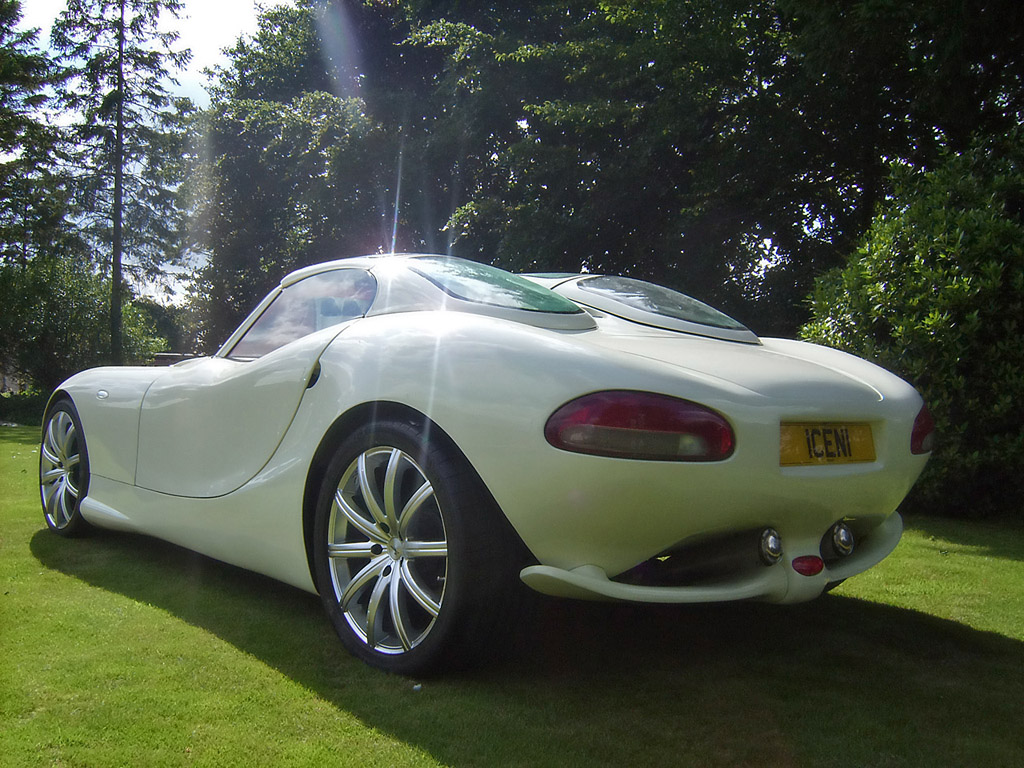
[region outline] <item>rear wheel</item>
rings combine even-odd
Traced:
[[[350,652],[372,665],[399,674],[420,674],[479,660],[496,646],[498,623],[515,587],[515,546],[509,527],[475,473],[447,440],[432,439],[414,426],[400,421],[367,425],[353,433],[337,450],[327,470],[318,501],[315,529],[315,570],[323,604],[341,640]]]
[[[87,493],[89,482],[89,463],[85,440],[77,412],[72,402],[66,398],[57,401],[47,412],[44,422],[40,451],[40,487],[44,518],[48,527],[61,535],[72,536],[84,534],[91,528],[81,515],[81,502]]]

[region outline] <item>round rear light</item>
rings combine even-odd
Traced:
[[[735,436],[729,423],[719,414],[699,404],[661,394],[633,391],[604,391],[583,396],[563,405],[549,418],[545,427],[545,437],[552,446],[566,451],[622,458],[669,461],[721,461],[732,455],[735,444]]]
[[[792,562],[792,567],[798,573],[805,576],[814,576],[818,574],[823,570],[824,566],[823,560],[819,557],[815,556],[802,556],[795,558]]]

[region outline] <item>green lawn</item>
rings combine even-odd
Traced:
[[[541,601],[513,658],[462,678],[417,682],[374,672],[343,653],[313,596],[147,538],[104,533],[84,540],[68,541],[46,532],[36,497],[37,435],[33,429],[0,427],[0,766],[259,766],[567,765],[850,766],[1020,765],[1024,751],[1024,530],[931,520],[913,522],[899,548],[886,562],[814,603],[792,607],[760,605],[655,608]]]

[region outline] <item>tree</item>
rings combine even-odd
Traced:
[[[1021,122],[1024,87],[1024,12],[1010,0],[856,0],[840,4],[808,0],[592,0],[468,3],[457,0],[301,0],[296,7],[266,11],[256,36],[237,45],[214,90],[214,111],[237,112],[244,101],[289,105],[306,92],[360,100],[362,114],[374,123],[375,187],[388,204],[397,203],[398,239],[411,247],[445,251],[515,269],[598,270],[646,277],[678,287],[721,306],[761,332],[792,335],[807,316],[806,298],[817,275],[844,262],[892,191],[887,166],[895,159],[929,170],[947,150],[962,151],[970,134],[998,135]],[[240,207],[233,228],[286,220],[277,210]],[[402,185],[383,182],[389,165],[394,180],[402,158]],[[239,270],[237,288],[260,272]],[[258,279],[245,290],[257,294]]]
[[[211,102],[220,103],[230,100],[256,100],[289,102],[302,93],[312,91],[330,92],[332,83],[328,65],[321,47],[312,0],[300,0],[295,6],[279,5],[261,10],[257,22],[257,30],[252,37],[242,37],[225,52],[227,61],[215,68],[215,79],[210,88]]]
[[[158,19],[164,11],[176,17],[182,8],[181,0],[70,0],[52,30],[52,45],[62,55],[67,77],[60,99],[62,107],[78,116],[70,136],[73,146],[69,166],[77,168],[73,211],[85,237],[101,256],[101,266],[110,273],[110,358],[116,364],[122,361],[123,267],[136,279],[158,277],[161,264],[174,259],[181,219],[173,194],[180,174],[181,136],[177,130],[179,117],[187,105],[170,97],[165,86],[170,71],[184,65],[190,53],[171,50],[178,34],[159,30]]]
[[[419,25],[412,41],[446,53],[446,69],[438,87],[449,119],[467,122],[470,146],[479,153],[469,199],[452,220],[459,252],[521,269],[540,264],[570,269],[587,268],[651,276],[720,303],[762,331],[792,333],[805,315],[804,299],[816,274],[841,263],[870,223],[876,206],[889,195],[887,164],[897,158],[928,169],[946,148],[959,151],[973,132],[997,135],[1021,121],[1024,71],[1024,13],[1016,2],[993,0],[964,4],[956,0],[862,0],[841,4],[806,0],[684,0],[533,3],[528,25],[502,3],[487,12],[460,2],[402,2]],[[752,297],[759,317],[749,317]]]
[[[63,232],[63,210],[64,194],[58,177],[54,174],[52,159],[58,134],[40,117],[48,101],[47,88],[56,84],[57,77],[52,61],[36,47],[37,30],[19,31],[15,28],[21,17],[20,2],[16,0],[0,0],[0,190],[0,263],[11,261],[24,265]]]
[[[430,71],[419,64],[434,54],[397,45],[408,32],[397,28],[387,11],[355,0],[327,5],[306,1],[291,7],[274,7],[261,12],[257,32],[229,49],[226,64],[217,70],[208,110],[196,120],[194,133],[203,136],[202,151],[195,151],[189,189],[194,223],[190,247],[207,258],[197,275],[191,306],[202,318],[198,346],[208,350],[216,348],[285,272],[316,261],[388,250],[436,250],[436,236],[452,212],[433,201],[447,198],[423,147],[423,102],[430,99],[430,89],[422,86]]]
[[[52,144],[52,135],[37,116],[47,100],[45,89],[54,80],[51,62],[36,48],[37,30],[17,31],[16,27],[22,17],[20,0],[0,0],[0,159],[0,183],[6,188],[11,178],[23,168],[23,155],[41,143],[45,147]]]
[[[57,86],[58,78],[53,62],[36,46],[37,30],[19,31],[15,29],[21,17],[20,3],[15,0],[0,0],[0,308],[0,373],[24,375],[22,363],[33,342],[23,333],[25,314],[31,311],[28,300],[15,289],[25,285],[35,262],[59,248],[73,253],[79,244],[65,218],[66,191],[52,158],[57,148],[58,133],[46,124],[43,113],[49,102],[48,89]]]
[[[845,266],[818,279],[811,304],[812,320],[802,331],[806,338],[874,359],[917,385],[929,404],[937,427],[937,447],[913,498],[917,507],[968,517],[1006,511],[1019,516],[1024,497],[1024,352],[1020,339],[1024,331],[1024,128],[1003,137],[981,139],[962,154],[950,154],[934,171],[922,172],[903,162],[893,166],[894,200],[882,208],[861,246]]]
[[[193,300],[205,317],[200,346],[214,350],[285,273],[301,266],[340,257],[383,250],[390,237],[391,218],[383,212],[381,202],[394,179],[389,154],[381,146],[394,143],[366,113],[359,99],[341,99],[325,92],[309,92],[288,103],[252,100],[231,101],[212,106],[201,126],[212,162],[199,162],[194,179],[196,249],[208,255],[198,274],[198,290]]]

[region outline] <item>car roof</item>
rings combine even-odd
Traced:
[[[378,281],[378,293],[366,316],[414,311],[442,309],[496,317],[538,327],[559,330],[586,330],[596,327],[592,317],[568,298],[538,287],[521,276],[478,262],[438,254],[403,253],[399,254],[376,254],[329,261],[295,270],[281,281],[278,292],[312,276],[340,269],[365,269]]]
[[[342,268],[348,268],[352,267],[370,269],[384,261],[398,262],[404,260],[428,257],[439,257],[439,254],[409,253],[390,253],[386,254],[374,254],[338,259],[302,267],[286,275],[280,282],[280,287],[286,287],[310,276]]]

